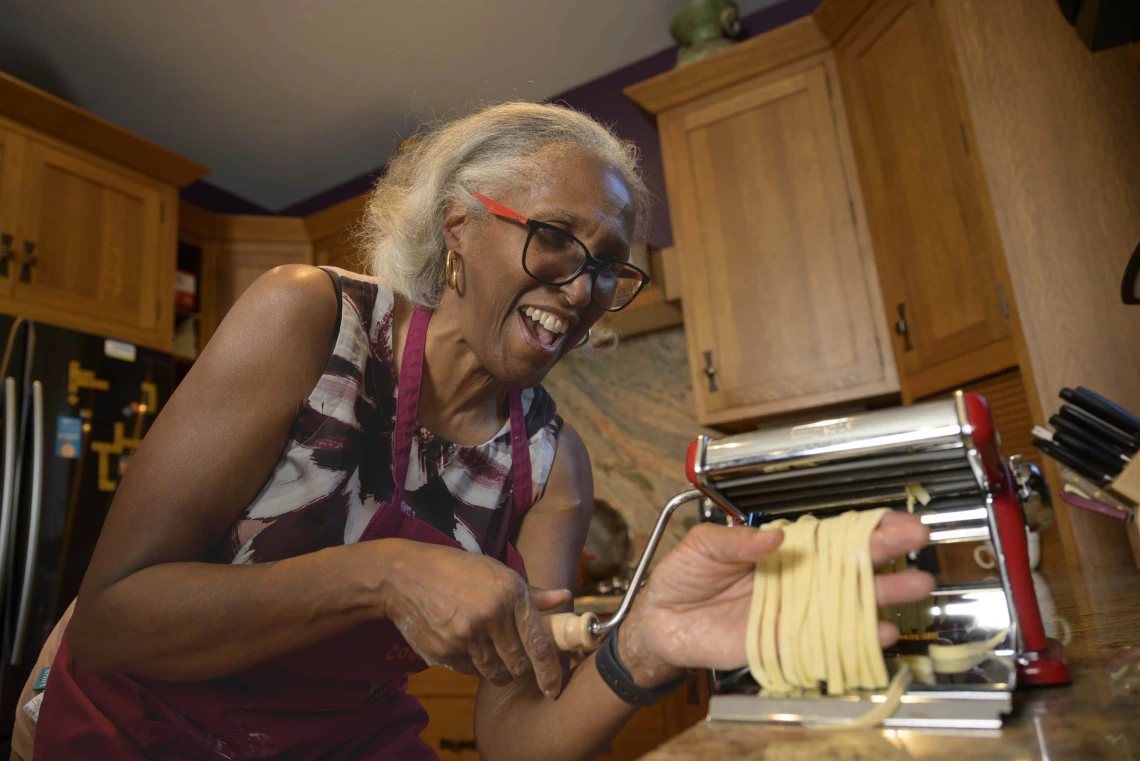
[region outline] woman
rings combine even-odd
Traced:
[[[403,691],[406,675],[436,664],[481,677],[474,729],[485,761],[591,758],[642,704],[663,696],[686,667],[736,667],[745,663],[744,633],[753,564],[780,543],[780,533],[699,525],[662,561],[616,639],[617,647],[599,676],[598,656],[590,657],[567,678],[539,613],[566,609],[593,502],[589,459],[581,441],[538,384],[558,359],[586,340],[596,319],[631,302],[646,279],[627,259],[645,227],[648,196],[631,149],[594,121],[565,107],[513,103],[489,108],[437,130],[393,163],[369,200],[363,240],[375,278],[300,266],[282,267],[264,276],[242,296],[152,428],[116,496],[49,680],[36,737],[35,759],[434,759],[417,735],[428,717]],[[878,562],[923,545],[927,534],[914,518],[885,519],[871,542]],[[912,571],[879,580],[882,604],[920,599],[932,588],[929,577]]]

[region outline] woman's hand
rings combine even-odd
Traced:
[[[572,598],[569,590],[545,590],[528,586],[518,574],[499,562],[482,555],[432,544],[397,541],[384,581],[383,615],[394,623],[411,647],[431,666],[442,665],[461,673],[482,677],[499,686],[534,675],[541,690],[549,697],[555,697],[561,690],[563,674],[554,643],[538,612],[565,605]]]
[[[649,686],[666,682],[682,669],[690,667],[730,669],[745,665],[745,635],[756,561],[773,552],[782,541],[783,532],[702,524],[694,527],[677,547],[659,563],[620,631],[619,654],[639,684]],[[871,561],[877,566],[926,545],[930,533],[915,516],[894,512],[886,514],[870,538]],[[883,606],[916,601],[928,596],[934,587],[934,579],[924,572],[912,570],[875,577],[878,605]],[[879,623],[879,638],[884,648],[897,640],[898,632],[894,624]]]

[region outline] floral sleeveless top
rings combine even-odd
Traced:
[[[392,292],[370,277],[326,267],[337,291],[340,310],[334,349],[323,375],[297,415],[286,447],[262,490],[237,519],[214,553],[216,560],[238,564],[273,561],[357,541],[377,509],[394,491],[391,450],[396,411],[397,385],[392,336],[394,301]],[[492,539],[500,534],[511,512],[511,446],[509,421],[490,441],[474,447],[454,444],[418,426],[414,437],[402,510],[452,538],[470,552],[488,553]],[[548,393],[540,386],[522,393],[532,472],[534,503],[542,496],[553,463],[562,422]],[[513,534],[518,526],[509,526],[506,533]]]

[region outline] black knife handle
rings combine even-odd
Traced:
[[[1106,457],[1123,464],[1126,456],[1121,449],[1112,445],[1097,437],[1095,433],[1091,432],[1076,422],[1067,418],[1063,418],[1058,415],[1053,415],[1049,420],[1050,425],[1059,433],[1075,439]]]
[[[1062,399],[1100,418],[1107,423],[1130,435],[1140,436],[1140,420],[1117,404],[1083,387],[1078,387],[1075,391],[1068,388],[1063,388],[1060,394]]]
[[[1078,455],[1084,460],[1114,477],[1120,473],[1125,463],[1117,457],[1103,454],[1100,450],[1089,446],[1080,439],[1062,432],[1056,432],[1053,436],[1053,442]]]
[[[1067,450],[1051,442],[1041,439],[1035,439],[1034,444],[1041,452],[1058,462],[1067,466],[1079,474],[1093,480],[1103,485],[1113,480],[1110,476],[1087,463]]]
[[[1062,405],[1059,415],[1077,421],[1086,428],[1096,433],[1098,437],[1124,449],[1129,454],[1135,453],[1140,447],[1140,440],[1106,423],[1099,418],[1074,405]]]

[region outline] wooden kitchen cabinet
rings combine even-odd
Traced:
[[[968,111],[961,94],[953,59],[932,3],[925,0],[888,0],[873,4],[837,44],[836,53],[868,215],[885,308],[894,329],[894,346],[905,400],[915,399],[1016,365],[1007,297],[999,273],[1002,249],[976,150]]]
[[[339,233],[335,233],[313,242],[313,249],[314,263],[318,266],[330,266],[361,273],[365,272],[365,262],[350,232],[344,231]]]
[[[163,235],[165,204],[161,185],[110,168],[81,154],[57,147],[34,137],[25,141],[20,209],[17,227],[17,253],[12,262],[11,297],[25,306],[52,310],[83,321],[83,328],[105,326],[107,330],[94,332],[155,334],[173,297],[163,285],[172,278],[173,263],[156,254],[167,248]]]
[[[174,266],[177,224],[177,189],[206,174],[205,169],[0,72],[0,312],[169,351],[172,342]]]
[[[313,264],[313,246],[301,218],[287,217],[236,215],[218,215],[182,201],[180,209],[179,241],[200,251],[201,270],[198,274],[198,348],[200,352],[238,298],[257,278],[275,267],[288,264]]]
[[[898,387],[872,254],[865,232],[860,191],[852,160],[833,56],[827,51],[757,75],[731,86],[664,109],[658,119],[675,244],[684,266],[684,317],[698,421],[707,425],[721,425],[812,408],[880,397],[896,392]],[[635,86],[626,93],[646,107]],[[691,72],[679,69],[655,80]]]
[[[0,298],[9,297],[11,290],[11,274],[16,253],[17,241],[15,235],[16,202],[19,196],[19,183],[18,168],[14,160],[11,144],[20,138],[13,133],[5,130],[0,123]]]
[[[262,275],[275,267],[288,264],[302,264],[311,263],[308,245],[304,243],[287,243],[260,241],[231,241],[220,246],[217,258],[217,269],[216,280],[217,294],[215,306],[218,323],[247,288]]]

